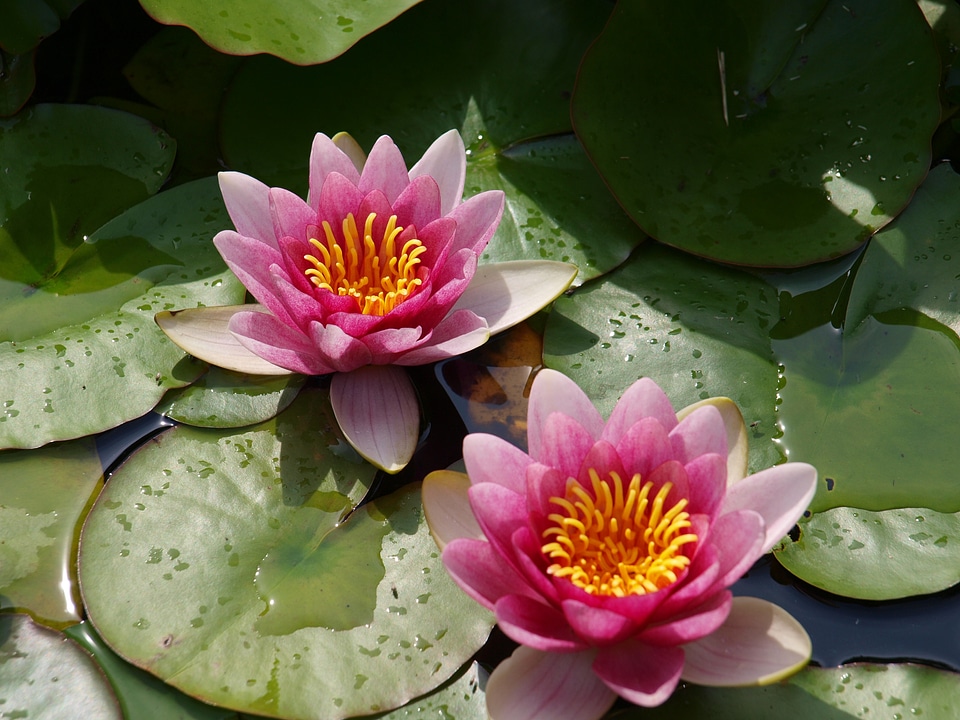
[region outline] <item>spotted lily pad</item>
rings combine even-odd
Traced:
[[[245,290],[223,263],[210,237],[229,223],[215,180],[209,179],[174,188],[132,208],[65,253],[58,270],[36,288],[20,283],[1,285],[0,324],[7,334],[0,348],[0,447],[35,447],[54,440],[67,439],[105,430],[148,412],[168,389],[189,384],[206,368],[188,359],[156,326],[152,317],[161,310],[201,305],[234,304],[243,300]]]
[[[123,720],[123,715],[109,684],[89,655],[74,642],[55,630],[35,624],[28,616],[17,614],[0,614],[0,700],[0,713],[5,718],[60,718],[77,717],[107,720]]]
[[[257,0],[210,0],[201,4],[188,0],[140,0],[143,7],[160,23],[189,26],[209,44],[223,52],[239,55],[270,53],[293,63],[303,65],[324,62],[341,54],[366,35],[392,20],[420,0],[393,0],[387,3],[371,3],[355,0],[288,0],[272,3],[264,3]]]
[[[820,720],[845,720],[856,717],[950,719],[960,703],[960,675],[942,670],[910,664],[877,664],[859,663],[833,668],[807,668],[786,681],[763,688],[708,688],[689,685],[683,686],[661,707],[630,710],[613,715],[619,720],[779,720],[784,717],[813,718]]]
[[[306,389],[288,409],[267,423],[232,433],[183,427],[172,428],[132,456],[115,474],[91,512],[80,541],[80,581],[90,620],[117,653],[196,698],[242,711],[287,718],[344,717],[393,709],[443,683],[483,644],[493,622],[489,614],[460,591],[446,575],[424,521],[416,484],[357,508],[372,480],[373,468],[359,460],[338,435],[325,390]]]
[[[297,68],[266,57],[249,60],[238,72],[225,98],[221,137],[224,155],[231,168],[304,194],[310,144],[315,133],[347,131],[367,150],[382,133],[392,136],[411,165],[436,137],[454,127],[459,130],[468,149],[465,195],[501,188],[506,196],[506,209],[498,230],[481,260],[544,259],[572,262],[580,268],[580,282],[615,267],[644,236],[615,203],[570,130],[569,99],[580,57],[610,11],[607,2],[540,0],[523,2],[467,0],[416,7],[343,57],[321,67]],[[457,42],[435,46],[430,53],[395,53],[411,37],[441,37],[458,27]],[[397,89],[377,95],[376,112],[358,114],[355,109],[370,104],[369,88],[356,82],[357,77],[379,77],[383,87]],[[298,113],[277,115],[271,108],[282,106],[293,96],[298,97]],[[525,72],[515,72],[519,57]],[[510,78],[510,82],[492,82],[495,77]]]
[[[627,212],[651,237],[690,252],[724,262],[764,266],[799,266],[846,254],[891,220],[908,203],[930,164],[930,139],[940,119],[938,92],[940,65],[928,25],[914,0],[898,0],[879,4],[866,0],[810,0],[762,9],[741,0],[719,2],[619,3],[603,33],[584,58],[572,104],[575,128],[589,155]]]
[[[85,439],[34,450],[25,450],[0,453],[0,529],[0,608],[13,608],[29,611],[34,617],[48,625],[61,626],[78,622],[82,612],[76,580],[76,540],[80,522],[102,486],[101,465],[93,440]]]

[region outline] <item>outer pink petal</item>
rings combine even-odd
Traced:
[[[458,355],[480,346],[490,337],[485,321],[468,310],[454,312],[440,323],[420,346],[403,354],[395,360],[396,364],[409,366],[426,364]]]
[[[239,312],[230,319],[229,328],[237,337],[241,344],[252,352],[275,365],[305,374],[316,375],[328,374],[333,370],[318,353],[307,337],[298,331],[289,327],[271,314],[256,312]]]
[[[257,301],[265,306],[275,315],[288,325],[293,326],[297,324],[284,305],[277,297],[274,287],[275,279],[270,270],[271,266],[284,263],[280,252],[255,238],[244,236],[232,231],[227,230],[217,233],[213,240],[215,246],[228,266]]]
[[[750,510],[741,510],[721,515],[712,526],[709,541],[717,551],[720,567],[720,575],[714,587],[727,587],[741,577],[763,553],[764,531],[763,518],[757,513]]]
[[[395,358],[419,344],[422,335],[420,327],[405,327],[403,328],[389,328],[373,332],[360,338],[363,343],[370,351],[373,364],[391,364]]]
[[[465,149],[460,134],[455,130],[449,130],[434,141],[421,158],[409,171],[411,181],[423,175],[432,177],[439,186],[441,202],[440,211],[441,215],[447,215],[460,203],[463,192],[466,168],[466,160]]]
[[[362,193],[366,194],[374,190],[379,190],[383,192],[389,203],[393,203],[409,183],[409,178],[403,157],[391,138],[385,135],[378,138],[370,152],[357,186]]]
[[[684,680],[707,686],[731,686],[762,685],[778,681],[801,669],[809,660],[812,649],[810,639],[800,624],[781,608],[766,601],[747,597],[734,598],[730,614],[722,627],[712,634],[686,646],[686,662],[682,675]]]
[[[554,467],[567,477],[578,478],[583,460],[593,445],[594,436],[573,418],[560,412],[554,412],[546,418],[541,427],[539,452],[530,454],[545,465]]]
[[[397,215],[399,225],[403,227],[414,225],[418,228],[423,228],[441,216],[440,209],[440,190],[432,177],[424,176],[412,180],[392,205],[392,212]]]
[[[489,542],[462,538],[452,540],[443,550],[442,559],[447,571],[454,580],[469,596],[488,609],[492,610],[497,600],[506,595],[516,594],[523,595],[536,599],[539,597],[524,580],[492,547]]]
[[[318,354],[323,357],[325,362],[339,372],[351,372],[370,363],[372,359],[371,353],[361,341],[351,337],[334,324],[324,325],[318,322],[311,322],[308,330],[310,338]]]
[[[640,473],[642,478],[646,478],[651,472],[664,463],[673,458],[673,450],[666,430],[658,419],[651,417],[642,419],[629,428],[627,432],[619,438],[616,447],[625,469],[631,476],[635,473]]]
[[[715,406],[707,405],[697,409],[688,415],[669,433],[675,457],[686,464],[704,453],[715,453],[727,458],[727,432],[720,412]]]
[[[543,443],[542,434],[547,417],[555,412],[562,412],[577,420],[586,430],[591,437],[591,443],[600,438],[604,426],[603,418],[586,395],[576,383],[561,373],[545,368],[537,374],[532,384],[528,406],[528,453],[536,460],[540,459]]]
[[[217,175],[224,203],[237,231],[241,235],[257,239],[274,249],[278,248],[268,203],[269,187],[254,178],[238,172],[222,172]]]
[[[472,484],[468,494],[475,516],[487,539],[500,554],[507,558],[511,558],[513,554],[512,534],[521,526],[526,523],[527,516],[524,497],[497,483]]]
[[[585,640],[590,646],[602,646],[617,643],[634,634],[638,629],[638,625],[634,623],[631,617],[602,608],[592,607],[584,603],[573,600],[565,600],[560,604],[566,621],[577,635]]]
[[[592,670],[593,652],[566,653],[545,653],[521,646],[495,669],[487,682],[486,691],[487,710],[491,720],[600,720],[617,698],[596,676]]]
[[[499,437],[483,433],[470,433],[463,439],[463,457],[471,483],[476,484],[487,482],[501,485],[522,496],[526,495],[526,482],[527,468],[534,462],[529,456],[517,447]]]
[[[630,639],[616,645],[600,649],[593,664],[594,671],[606,685],[620,696],[635,704],[648,707],[660,705],[669,698],[679,681],[684,664],[684,651],[677,647],[653,647]]]
[[[749,509],[758,512],[763,518],[766,529],[762,552],[767,552],[786,535],[807,508],[815,493],[817,478],[816,468],[804,463],[790,462],[760,472],[746,478],[732,486],[728,491],[721,507],[721,512],[725,513],[740,509]]]
[[[297,195],[282,188],[270,188],[269,203],[275,233],[278,238],[286,236],[305,241],[310,240],[306,236],[306,229],[308,225],[317,225],[317,213]]]
[[[322,133],[315,135],[310,154],[309,185],[308,203],[315,211],[319,206],[320,191],[324,181],[330,173],[335,172],[343,176],[353,184],[357,184],[360,176],[352,161],[343,151],[339,149],[331,139]]]
[[[497,601],[494,608],[498,624],[503,632],[514,641],[544,652],[572,652],[585,649],[589,646],[573,632],[565,620],[563,614],[554,607],[537,600],[521,595],[506,595]]]
[[[732,598],[731,592],[727,591],[713,596],[705,603],[683,616],[644,630],[636,639],[657,646],[673,646],[687,643],[701,638],[715,631],[725,620],[729,614]]]
[[[504,192],[497,190],[491,190],[476,195],[454,208],[448,216],[457,221],[457,232],[454,242],[454,250],[466,248],[471,250],[476,254],[480,253],[492,237],[502,216],[504,205]]]
[[[642,378],[629,387],[617,403],[603,431],[602,438],[616,445],[623,436],[634,425],[647,417],[656,418],[668,433],[677,425],[677,419],[672,405],[666,395],[654,381],[648,378]]]
[[[704,513],[712,517],[716,515],[718,511],[726,490],[727,458],[716,454],[703,454],[684,466],[689,482],[689,495],[690,501],[689,512]]]
[[[416,448],[419,435],[419,405],[413,385],[405,371],[393,366],[365,366],[351,372],[335,374],[331,380],[330,401],[338,423],[348,442],[369,462],[389,473],[396,473],[408,464]]]

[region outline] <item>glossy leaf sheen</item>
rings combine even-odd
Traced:
[[[204,369],[168,340],[152,319],[158,311],[200,305],[230,304],[243,300],[244,288],[226,268],[209,237],[229,222],[213,179],[177,187],[133,208],[100,229],[68,257],[61,271],[37,293],[0,304],[1,312],[37,318],[28,329],[18,322],[15,327],[26,336],[0,345],[0,447],[31,447],[104,430],[150,411],[167,389],[191,383]]]
[[[89,655],[74,642],[58,632],[34,623],[24,614],[0,614],[0,696],[3,700],[1,714],[6,718],[60,718],[77,717],[107,720],[123,720],[123,716],[109,684]]]
[[[259,0],[215,0],[199,3],[188,0],[140,0],[143,7],[160,23],[189,26],[210,45],[223,52],[238,55],[269,53],[295,64],[304,65],[325,62],[341,54],[363,37],[391,20],[421,0],[395,0],[373,3],[338,0],[285,0],[275,3],[264,3]]]
[[[354,510],[372,480],[373,470],[339,439],[325,391],[304,390],[292,406],[270,422],[234,434],[183,427],[172,429],[133,456],[113,477],[92,511],[81,540],[80,579],[87,610],[98,631],[117,652],[194,697],[243,711],[289,718],[342,717],[392,709],[444,682],[483,643],[492,623],[491,616],[461,593],[445,575],[435,546],[423,521],[417,484]]]
[[[868,0],[811,0],[759,12],[754,3],[729,0],[715,3],[619,3],[604,32],[585,57],[572,103],[575,127],[591,158],[627,212],[651,236],[687,251],[721,261],[750,265],[799,266],[848,253],[890,220],[907,204],[926,172],[930,158],[930,139],[939,121],[939,59],[927,25],[914,0],[899,0],[879,5]]]

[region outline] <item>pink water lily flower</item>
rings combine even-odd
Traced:
[[[525,319],[555,299],[574,281],[576,267],[560,262],[523,261],[478,265],[478,256],[495,232],[504,208],[502,191],[484,191],[461,203],[467,160],[461,136],[453,129],[436,140],[409,171],[398,148],[388,136],[380,137],[367,158],[350,135],[316,135],[311,151],[307,200],[238,172],[221,172],[219,179],[225,204],[236,229],[219,232],[213,241],[226,262],[259,304],[158,313],[157,323],[177,345],[197,357],[230,370],[258,374],[334,374],[330,384],[333,409],[346,438],[365,458],[389,472],[398,472],[411,458],[419,435],[419,407],[411,381],[400,367],[429,363],[474,349],[494,334]]]
[[[490,434],[469,434],[462,445],[467,475],[442,470],[426,477],[422,492],[426,517],[450,575],[466,593],[494,612],[500,628],[521,646],[493,672],[486,689],[488,713],[495,720],[588,720],[601,717],[618,696],[645,707],[664,703],[681,680],[716,686],[764,684],[781,678],[805,666],[813,649],[803,628],[784,610],[758,598],[732,597],[729,586],[787,533],[809,504],[816,486],[816,469],[803,463],[786,463],[746,477],[747,435],[740,412],[730,399],[710,399],[677,413],[655,382],[642,378],[627,390],[606,422],[581,389],[563,374],[544,369],[534,379],[528,406],[528,453]]]

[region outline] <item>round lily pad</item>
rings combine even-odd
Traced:
[[[91,621],[115,652],[192,696],[237,710],[287,718],[342,717],[390,710],[442,684],[482,645],[493,623],[491,615],[466,596],[448,579],[422,515],[417,484],[359,507],[375,471],[347,447],[337,432],[326,391],[308,388],[286,411],[267,423],[233,433],[177,426],[136,453],[117,471],[91,511],[80,542],[80,585]]]
[[[626,211],[652,237],[687,251],[724,262],[761,266],[798,266],[846,254],[887,223],[907,204],[930,164],[930,140],[939,121],[939,59],[929,28],[915,0],[897,0],[880,4],[865,0],[811,0],[762,8],[742,0],[720,2],[618,3],[602,35],[584,57],[572,105],[575,129],[594,163]]]

